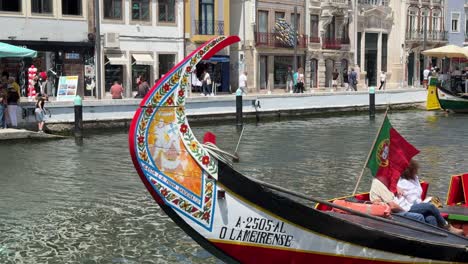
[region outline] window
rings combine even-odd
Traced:
[[[213,35],[214,33],[214,0],[200,0],[199,21],[199,33],[203,35]]]
[[[150,6],[149,4],[150,0],[132,0],[132,9],[131,7],[132,20],[149,21],[150,19]]]
[[[436,12],[435,11],[432,15],[432,30],[435,31],[439,31],[440,29],[440,13]]]
[[[31,11],[32,13],[43,14],[50,14],[52,13],[53,5],[52,0],[31,0]]]
[[[175,64],[175,55],[173,54],[160,54],[158,55],[159,67],[159,75],[158,77],[160,78],[168,72]]]
[[[291,26],[294,26],[297,32],[298,31],[299,33],[300,21],[300,14],[298,13],[296,14],[297,16],[297,22],[296,24],[296,19],[295,13],[292,13],[291,16]]]
[[[13,12],[19,12],[23,11],[20,9],[22,8],[21,4],[22,0],[0,0],[0,11]]]
[[[122,0],[104,0],[104,5],[103,9],[104,13],[104,19],[117,19],[121,20],[122,18]]]
[[[459,32],[459,23],[460,13],[451,13],[451,31],[454,32]]]
[[[258,14],[258,21],[259,19],[258,28],[258,32],[263,33],[267,33],[268,31],[268,11],[259,11]]]
[[[64,15],[68,15],[81,16],[82,14],[82,1],[80,0],[62,0],[62,14]]]
[[[319,38],[318,28],[319,24],[319,16],[317,15],[311,15],[310,24],[310,30],[311,30],[310,34],[311,38]]]
[[[282,18],[283,20],[285,17],[285,12],[275,12],[275,23],[278,19]]]
[[[258,22],[257,26],[258,26],[257,30],[258,32],[256,41],[258,42],[256,43],[261,43],[263,44],[268,43],[268,11],[258,11]]]
[[[159,0],[158,3],[158,8],[159,6],[158,13],[158,21],[161,22],[168,22],[172,23],[175,22],[175,1],[173,0]]]

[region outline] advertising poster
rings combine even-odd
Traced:
[[[73,101],[77,93],[78,77],[79,76],[61,76],[59,80],[58,88],[57,93],[57,101]]]

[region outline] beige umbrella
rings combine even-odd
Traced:
[[[468,49],[463,48],[455,45],[449,45],[441,47],[427,50],[426,50],[422,52],[423,55],[432,57],[443,58],[468,58]]]

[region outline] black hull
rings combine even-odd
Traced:
[[[377,222],[373,220],[366,220],[358,217],[347,220],[319,211],[276,193],[252,181],[225,164],[219,161],[219,176],[218,181],[228,189],[244,199],[274,214],[308,230],[340,240],[362,246],[399,254],[422,258],[426,258],[444,261],[468,262],[467,240],[449,233],[444,237],[416,231],[401,227]],[[434,229],[428,225],[427,229]],[[350,221],[358,221],[358,223]]]

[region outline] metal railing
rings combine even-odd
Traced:
[[[358,0],[358,3],[362,5],[381,6],[388,6],[389,4],[389,0]]]
[[[320,43],[320,37],[316,36],[318,37],[312,37],[312,35],[309,39],[309,43]]]
[[[322,43],[322,48],[325,49],[341,49],[342,45],[342,40],[337,38],[323,38]]]
[[[195,31],[195,35],[224,35],[224,21],[204,20],[195,20],[194,23]]]
[[[266,33],[256,32],[255,35],[256,46],[276,47],[283,48],[294,48],[294,45],[290,45],[282,41],[283,36],[281,34],[277,33]],[[300,48],[306,48],[307,46],[307,42],[308,36],[306,35],[298,35],[297,38],[297,47]]]
[[[448,36],[447,31],[428,30],[426,34],[427,36],[427,41],[446,41],[448,40]],[[424,31],[422,30],[412,30],[406,32],[406,40],[413,41],[423,41],[424,39]]]

